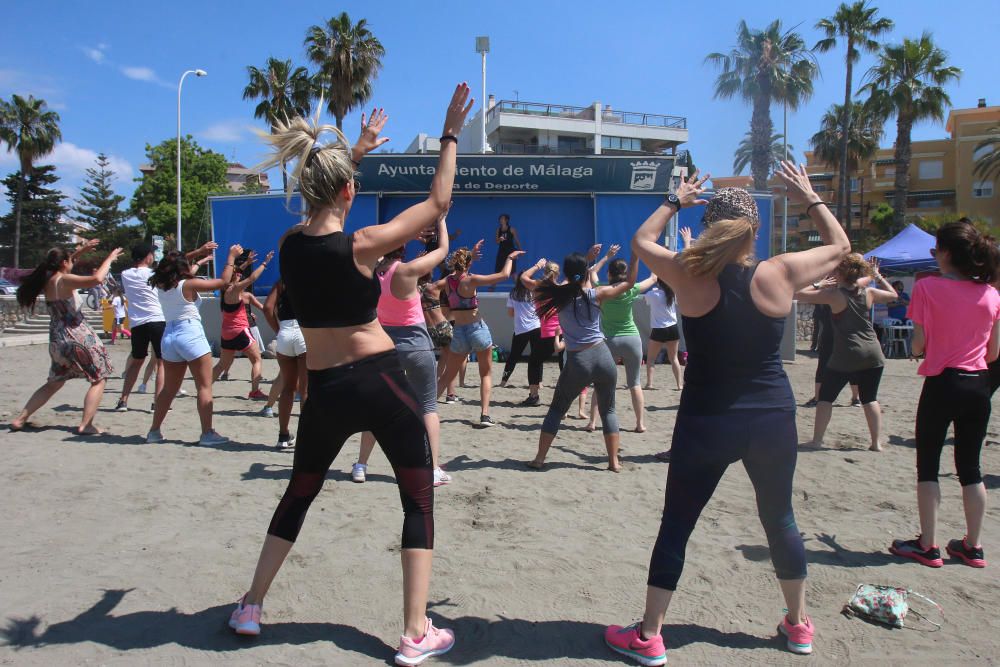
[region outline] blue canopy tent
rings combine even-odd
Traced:
[[[931,254],[931,249],[935,247],[936,241],[935,237],[911,223],[893,238],[864,255],[865,260],[877,259],[883,270],[899,273],[906,273],[937,269],[936,261]]]

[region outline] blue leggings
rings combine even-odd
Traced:
[[[697,416],[678,414],[674,431],[666,489],[665,506],[659,532],[650,561],[648,585],[675,591],[683,569],[687,542],[703,509],[708,502],[729,465],[741,459],[755,490],[759,517],[767,537],[772,561],[778,578],[785,580],[806,578],[806,562],[803,542],[795,522],[791,500],[798,445],[794,411],[762,410],[742,410],[723,415]]]

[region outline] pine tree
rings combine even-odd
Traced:
[[[126,251],[142,237],[142,227],[124,224],[130,215],[120,207],[126,198],[113,192],[114,172],[109,169],[109,158],[101,152],[96,159],[96,167],[86,169],[86,184],[81,190],[81,195],[73,209],[76,221],[90,230],[86,233],[88,237],[100,239],[97,253],[105,254],[118,247],[124,247]],[[122,257],[121,263],[128,264],[128,251]]]
[[[63,203],[64,195],[58,190],[51,187],[59,180],[53,165],[35,166],[24,181],[24,195],[21,203],[22,213],[21,219],[20,260],[22,266],[32,268],[41,262],[51,247],[69,244],[71,228],[64,219],[67,210]],[[15,229],[15,210],[21,178],[20,172],[10,173],[2,182],[12,211],[0,219],[0,265],[12,266]]]

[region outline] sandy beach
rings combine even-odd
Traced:
[[[74,380],[32,419],[39,430],[2,434],[4,510],[0,519],[0,665],[204,665],[215,664],[374,665],[390,663],[401,630],[400,507],[390,468],[377,450],[365,485],[351,484],[348,473],[360,438],[352,438],[339,458],[264,606],[264,633],[257,639],[235,637],[225,625],[233,603],[247,588],[272,511],[290,474],[291,453],[274,451],[278,421],[257,416],[261,403],[246,400],[250,364],[237,359],[230,381],[216,384],[216,428],[235,442],[216,448],[199,447],[194,398],[178,398],[163,428],[166,444],[144,445],[151,396],[133,395],[128,414],[112,412],[122,380],[111,379],[96,423],[113,433],[93,439],[73,435],[86,385]],[[889,360],[880,392],[887,441],[885,453],[869,453],[864,417],[842,393],[823,449],[800,452],[794,502],[810,563],[809,611],[818,630],[812,659],[788,654],[774,631],[783,611],[749,481],[740,466],[730,468],[691,539],[686,569],[663,631],[672,664],[870,664],[878,660],[914,664],[993,664],[1000,661],[1000,576],[1000,512],[994,499],[982,538],[991,567],[979,571],[948,560],[939,571],[900,561],[885,551],[891,539],[917,533],[913,424],[920,381],[910,361]],[[679,398],[667,368],[658,369],[659,389],[646,393],[649,432],[622,434],[624,472],[606,473],[602,438],[568,419],[541,474],[521,465],[533,455],[545,407],[520,407],[527,381],[522,363],[507,389],[494,389],[495,429],[478,429],[478,382],[473,365],[459,405],[442,405],[442,462],[455,481],[436,492],[436,548],[430,612],[437,625],[454,629],[459,640],[453,651],[427,665],[625,665],[602,642],[604,625],[636,621],[641,614],[648,558],[658,528],[667,466],[652,455],[668,447]],[[840,615],[859,582],[908,586],[940,603],[946,618],[941,631],[889,630]],[[6,424],[45,376],[49,361],[44,345],[1,349],[0,421]],[[964,519],[949,447],[943,457],[940,543],[963,534]],[[811,396],[815,360],[803,353],[787,367],[800,404]],[[1000,444],[984,448],[983,469],[989,490],[1000,488]],[[626,391],[619,390],[617,406],[624,427],[635,425]],[[813,410],[798,409],[799,440],[811,437]],[[559,371],[550,363],[542,396],[546,402]],[[110,347],[117,369],[122,368],[128,345]],[[995,416],[987,440],[1000,441],[1000,417]],[[265,378],[276,375],[275,361],[265,361]]]

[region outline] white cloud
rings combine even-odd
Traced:
[[[83,177],[87,169],[94,167],[98,153],[94,150],[78,146],[70,142],[64,142],[58,143],[50,155],[42,159],[43,162],[54,164],[59,171],[61,177],[71,181]],[[126,159],[113,155],[108,155],[109,163],[109,169],[114,172],[118,183],[127,182],[134,176],[135,168]]]
[[[82,47],[82,51],[87,57],[97,64],[101,64],[105,62],[106,58],[104,51],[99,45],[97,48],[86,47]]]
[[[163,87],[172,89],[174,86],[158,77],[154,70],[148,67],[142,66],[121,66],[119,69],[124,76],[131,79],[155,84]]]
[[[228,120],[215,123],[194,134],[197,138],[209,141],[228,143],[239,142],[243,141],[246,136],[253,131],[253,127],[244,121],[238,120]]]

